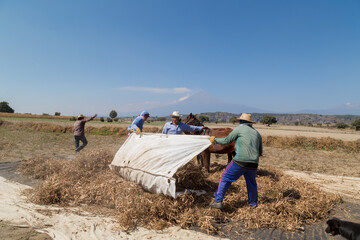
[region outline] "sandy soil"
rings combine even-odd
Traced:
[[[323,190],[331,193],[338,194],[346,200],[356,202],[360,202],[360,178],[356,177],[349,177],[329,175],[322,174],[316,173],[309,173],[286,170],[285,173],[297,178],[299,178],[315,184],[319,186]]]
[[[115,220],[108,217],[97,216],[75,208],[64,208],[53,206],[47,206],[37,205],[29,202],[25,196],[21,195],[21,192],[31,187],[9,181],[0,176],[0,207],[3,211],[0,211],[0,218],[3,222],[2,232],[2,236],[10,236],[6,239],[19,239],[20,235],[16,234],[15,238],[11,238],[11,232],[15,229],[11,225],[15,226],[21,229],[29,229],[32,236],[38,234],[31,230],[36,228],[36,232],[45,233],[53,239],[87,239],[85,240],[97,239],[174,239],[182,240],[189,239],[219,239],[219,237],[215,237],[199,232],[182,229],[178,227],[172,227],[161,231],[149,230],[142,228],[138,228],[128,233],[120,231]],[[45,234],[40,236],[44,239],[48,239]],[[6,224],[10,222],[12,225]],[[34,239],[41,239],[40,237]]]

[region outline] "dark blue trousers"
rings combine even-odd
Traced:
[[[82,136],[74,136],[75,142],[75,151],[78,152],[84,148],[87,144],[88,143],[86,138],[83,134]],[[80,140],[82,143],[82,144],[80,147],[79,144]]]
[[[248,201],[251,207],[257,206],[258,196],[256,177],[257,170],[251,170],[243,168],[237,165],[232,161],[231,161],[222,174],[217,190],[214,195],[216,202],[222,202],[225,195],[228,189],[232,183],[238,179],[239,179],[243,174],[246,182],[247,191],[248,195]]]

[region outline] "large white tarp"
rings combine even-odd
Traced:
[[[189,135],[172,135],[143,133],[139,135],[133,134],[125,141],[116,154],[110,166],[111,169],[119,173],[125,179],[138,183],[145,189],[154,193],[161,193],[176,198],[176,191],[175,180],[173,176],[179,168],[183,166],[200,153],[210,146],[209,136]]]

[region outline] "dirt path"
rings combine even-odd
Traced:
[[[323,190],[327,192],[338,194],[347,200],[356,202],[360,202],[360,178],[356,177],[348,177],[329,175],[314,173],[299,172],[290,170],[286,170],[285,173],[297,178],[303,179],[319,186]]]

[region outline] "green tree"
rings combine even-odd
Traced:
[[[355,127],[356,131],[360,130],[360,119],[356,120],[351,124],[351,125]]]
[[[265,125],[270,126],[272,124],[273,124],[277,123],[277,119],[273,116],[269,115],[265,115],[261,120],[260,122],[263,124],[267,124]]]
[[[159,117],[155,120],[160,121],[166,121],[166,118],[164,117]]]
[[[199,121],[202,123],[206,122],[205,121],[209,122],[209,117],[205,115],[201,115],[199,116],[198,117]]]
[[[234,125],[236,123],[237,119],[237,117],[233,116],[235,117],[231,117],[229,120],[229,122],[233,123]]]
[[[335,127],[339,129],[344,129],[349,127],[350,126],[344,123],[337,123],[336,122]]]
[[[117,112],[114,110],[112,110],[109,115],[112,119],[117,117]]]
[[[104,118],[102,117],[100,117],[100,121],[103,122],[104,122]]]
[[[0,102],[0,112],[13,113],[14,113],[14,109],[13,109],[10,107],[8,102],[2,101],[4,102]]]
[[[55,112],[55,116],[60,116],[62,114],[59,112]]]

